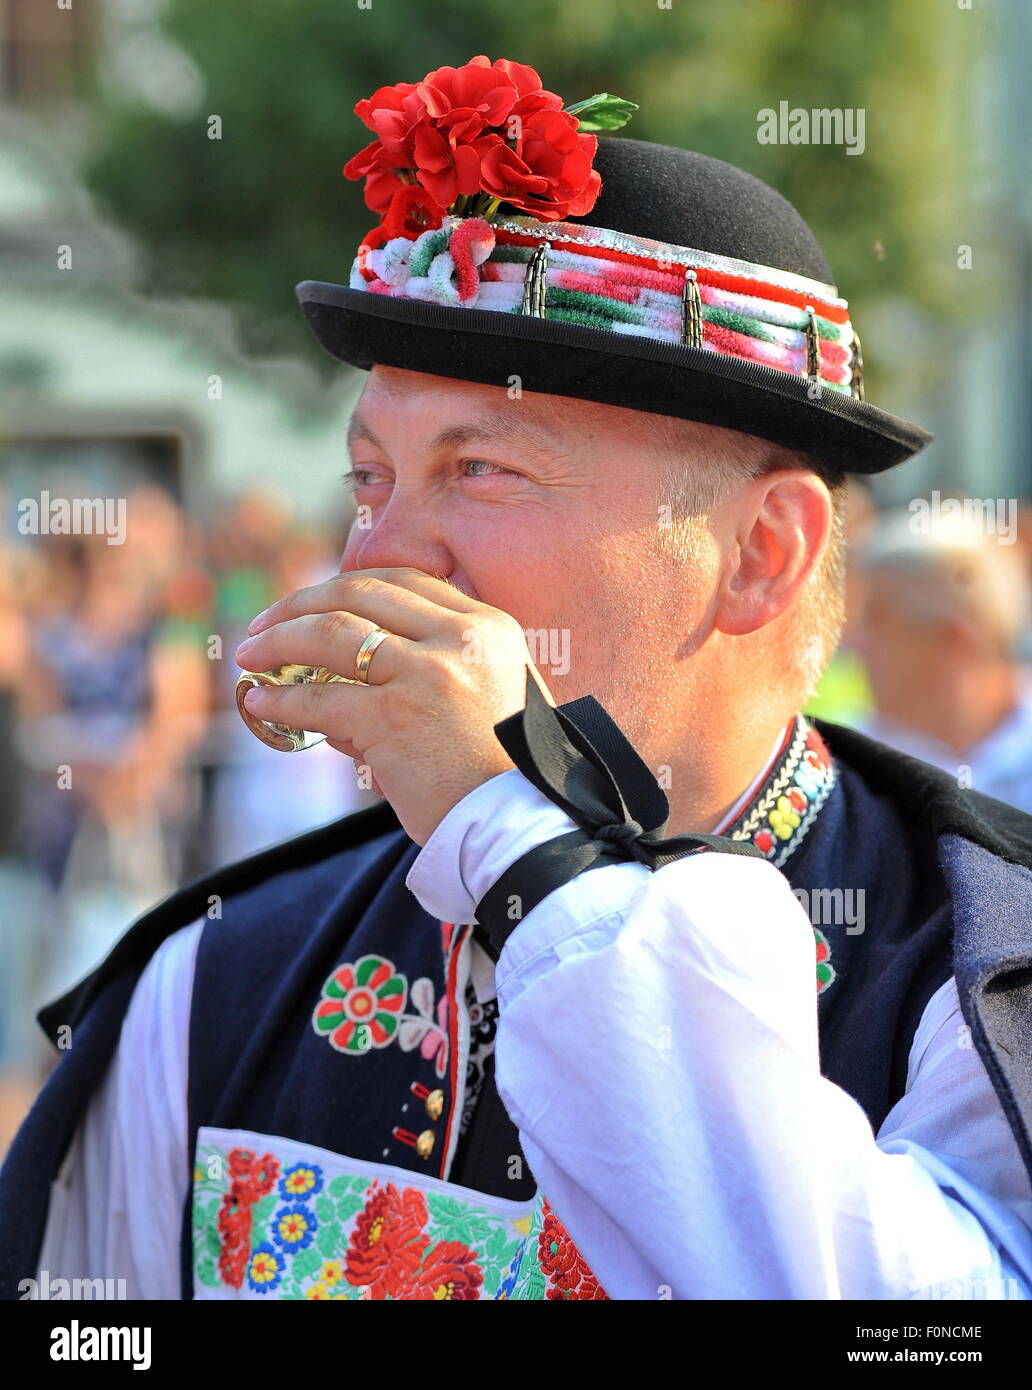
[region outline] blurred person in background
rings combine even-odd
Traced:
[[[38,871],[62,903],[50,926],[50,978],[68,981],[87,968],[107,946],[126,916],[172,889],[180,875],[180,828],[191,809],[188,763],[203,736],[208,716],[208,673],[204,650],[179,621],[168,621],[168,594],[180,569],[188,535],[178,506],[161,488],[145,488],[128,496],[126,544],[111,546],[101,536],[57,537],[39,552],[38,587],[26,600],[30,654],[19,685],[21,755],[27,765],[25,807],[19,834],[26,863]]]
[[[248,855],[319,824],[377,802],[377,794],[357,782],[352,764],[324,743],[308,751],[303,759],[284,758],[263,745],[248,730],[236,713],[234,690],[239,671],[231,661],[212,662],[218,736],[214,764],[210,829],[211,864],[220,864]],[[293,518],[290,500],[276,489],[264,486],[248,489],[221,513],[209,536],[209,559],[216,578],[216,628],[227,654],[245,637],[250,618],[284,592],[321,582],[336,572],[345,537],[315,526],[303,526]]]
[[[862,583],[854,641],[866,665],[876,709],[862,727],[871,736],[948,771],[964,785],[1032,812],[1032,671],[1017,654],[1032,615],[1032,585],[1022,552],[960,515],[919,521],[910,511],[892,512],[878,521],[861,555]]]
[[[165,488],[150,483],[129,493],[125,542],[111,547],[99,536],[45,536],[30,543],[0,542],[0,748],[6,753],[0,797],[0,884],[7,909],[0,939],[0,1153],[28,1107],[50,1059],[24,1000],[39,1001],[81,975],[102,956],[127,918],[182,881],[380,799],[357,783],[350,763],[327,746],[312,749],[303,760],[283,759],[254,739],[237,716],[233,691],[239,668],[222,657],[243,637],[249,617],[279,594],[317,582],[336,572],[345,527],[300,523],[280,491],[257,485],[210,518],[190,517]],[[70,785],[58,785],[61,765],[70,770]]]

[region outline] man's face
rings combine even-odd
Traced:
[[[696,645],[720,563],[719,547],[704,527],[690,565],[676,564],[663,549],[664,508],[670,503],[670,471],[654,442],[648,414],[533,392],[511,400],[505,389],[376,366],[363,392],[350,430],[355,500],[359,510],[341,561],[341,571],[409,565],[446,579],[471,597],[511,614],[528,633],[530,652],[558,702],[593,693],[632,736],[661,722],[666,690],[675,679],[685,689],[685,658]]]

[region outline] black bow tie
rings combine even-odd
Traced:
[[[558,707],[550,706],[528,672],[526,708],[494,726],[497,737],[520,772],[580,827],[534,848],[515,862],[482,898],[476,908],[474,937],[496,962],[506,941],[518,924],[547,895],[582,872],[616,862],[640,862],[652,871],[688,854],[709,850],[765,858],[752,843],[714,835],[692,834],[663,839],[669,816],[669,804],[655,777],[599,702],[588,696]]]

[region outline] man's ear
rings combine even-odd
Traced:
[[[766,626],[792,605],[823,556],[833,523],[833,504],[828,486],[814,473],[798,467],[767,472],[744,486],[730,501],[731,560],[719,592],[714,627],[730,635],[744,635]]]

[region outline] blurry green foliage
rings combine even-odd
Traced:
[[[190,52],[207,85],[199,107],[188,119],[170,120],[145,106],[95,97],[96,145],[86,177],[119,221],[140,235],[151,252],[149,289],[215,296],[239,305],[245,344],[256,353],[296,350],[329,369],[331,365],[307,334],[293,296],[294,283],[307,278],[346,282],[358,237],[378,219],[362,204],[360,185],[343,180],[340,167],[370,136],[351,110],[380,84],[417,79],[436,65],[461,63],[480,52],[530,62],[568,103],[605,90],[639,103],[626,134],[703,150],[747,169],[782,190],[814,227],[862,328],[864,302],[903,293],[936,315],[957,312],[956,229],[968,226],[969,172],[962,161],[974,115],[965,102],[981,29],[971,15],[935,0],[722,0],[718,3],[673,0],[670,10],[646,0],[378,0],[367,10],[349,0],[171,0],[162,21],[164,32]],[[866,152],[850,157],[843,146],[762,145],[757,142],[757,112],[783,100],[793,107],[864,107]],[[222,140],[207,139],[207,118],[221,117]]]

